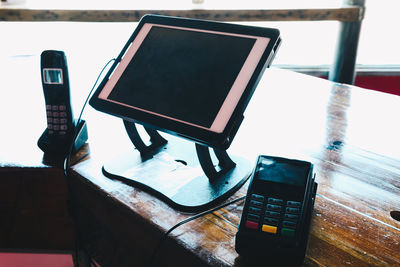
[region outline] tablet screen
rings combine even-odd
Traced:
[[[145,23],[131,44],[121,61],[100,93],[99,98],[158,116],[174,120],[186,124],[219,133],[223,131],[263,54],[270,39],[265,37],[255,36],[173,26]]]

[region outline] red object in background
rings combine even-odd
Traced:
[[[400,75],[379,75],[373,74],[369,75],[365,74],[363,75],[359,75],[355,77],[354,85],[360,87],[373,90],[392,94],[400,96]],[[316,75],[316,76],[324,79],[328,79],[328,76],[324,75]]]
[[[69,254],[43,254],[21,253],[0,253],[0,267],[60,267],[74,267],[72,256]]]
[[[375,90],[392,94],[399,95],[400,97],[400,76],[376,76],[372,75],[370,76],[357,76],[354,84],[357,86],[369,89]]]

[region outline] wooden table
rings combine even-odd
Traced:
[[[315,164],[316,179],[319,183],[305,263],[310,265],[335,266],[364,266],[368,265],[391,266],[400,265],[400,223],[390,216],[390,212],[400,210],[400,126],[397,119],[400,112],[400,97],[336,83],[279,69],[272,68],[266,71],[245,114],[245,119],[228,153],[241,155],[253,161],[258,154],[262,154],[309,160]],[[161,201],[143,191],[105,177],[101,170],[102,164],[124,151],[133,147],[125,133],[121,120],[98,112],[88,107],[84,114],[89,130],[89,142],[75,158],[89,154],[84,160],[74,165],[71,180],[81,238],[88,252],[103,266],[142,266],[147,264],[161,235],[177,223],[191,216],[173,209]],[[18,190],[25,181],[30,181],[31,189],[41,201],[36,207],[42,213],[23,218],[35,220],[37,229],[41,226],[41,235],[29,243],[22,236],[8,235],[8,240],[1,243],[1,248],[72,249],[71,234],[71,224],[65,216],[65,205],[59,204],[58,214],[54,209],[54,197],[65,192],[65,182],[60,169],[47,166],[42,163],[42,154],[35,144],[45,126],[45,113],[39,78],[34,74],[14,82],[18,76],[16,70],[31,72],[36,66],[32,61],[30,66],[20,65],[16,59],[0,82],[3,94],[0,100],[1,125],[0,156],[1,207],[3,211],[11,213],[15,207],[16,200],[25,194]],[[179,227],[171,233],[155,258],[155,266],[258,266],[241,259],[234,249],[234,238],[244,202],[238,202]],[[17,235],[19,227],[8,220],[2,219],[2,225],[13,228]],[[231,200],[245,195],[247,184],[230,198]],[[53,213],[46,213],[46,203],[53,207]],[[13,218],[20,218],[26,214],[18,210]],[[51,222],[63,220],[57,227],[49,227]],[[85,91],[74,91],[75,95],[85,96]],[[44,234],[49,242],[39,242]],[[47,186],[49,181],[59,184]],[[47,196],[38,192],[45,189]],[[40,221],[43,216],[49,219]]]

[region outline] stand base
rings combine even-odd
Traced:
[[[143,158],[137,150],[132,150],[114,159],[103,166],[103,173],[108,177],[122,181],[126,183],[142,189],[158,197],[176,209],[187,212],[197,212],[209,209],[219,202],[227,198],[234,192],[240,188],[249,177],[252,170],[252,166],[249,161],[240,157],[233,156],[232,158],[236,166],[213,181],[211,182],[202,169],[199,163],[195,150],[193,142],[187,141],[181,138],[171,136],[168,140],[168,143],[161,147],[159,152],[151,158]]]

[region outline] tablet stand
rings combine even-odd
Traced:
[[[141,137],[136,127],[135,123],[124,120],[125,129],[135,148],[107,163],[103,167],[103,173],[108,177],[119,180],[142,189],[160,198],[176,209],[188,212],[198,212],[212,207],[217,203],[227,198],[234,192],[249,178],[251,171],[251,166],[250,162],[240,157],[229,157],[226,151],[214,148],[214,156],[211,155],[208,147],[195,143],[197,158],[193,150],[193,142],[177,137],[171,136],[167,142],[156,130],[144,127],[150,138],[150,144],[146,144]],[[217,160],[217,164],[212,163]]]
[[[124,125],[129,137],[133,144],[140,153],[144,158],[147,156],[151,156],[152,152],[154,153],[154,150],[161,147],[167,143],[168,141],[161,136],[156,130],[150,128],[144,127],[147,133],[150,137],[150,145],[146,145],[144,141],[141,138],[135,124],[125,120],[123,120]]]

